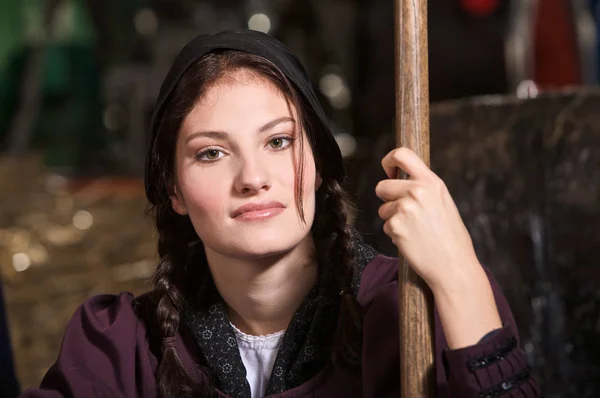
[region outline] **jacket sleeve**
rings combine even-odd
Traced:
[[[435,315],[436,321],[436,360],[440,365],[437,370],[441,390],[447,390],[446,396],[455,398],[462,397],[499,397],[505,395],[513,397],[537,397],[542,396],[540,389],[527,364],[525,354],[521,347],[517,327],[512,313],[504,295],[490,272],[486,269],[494,295],[497,307],[504,327],[488,336],[475,345],[455,350],[449,350],[443,332],[437,311]]]
[[[69,397],[112,398],[146,396],[154,396],[154,383],[153,377],[157,362],[148,349],[144,347],[145,335],[133,310],[132,304],[133,298],[130,294],[124,293],[117,296],[107,295],[94,297],[78,308],[67,326],[58,358],[43,379],[39,388],[26,390],[20,397],[27,398],[58,398]]]
[[[436,374],[439,398],[500,397],[504,395],[512,397],[530,398],[541,396],[538,385],[529,371],[523,351],[520,347],[517,329],[510,309],[499,287],[488,271],[497,306],[503,323],[503,328],[489,335],[477,344],[457,350],[448,350],[441,323],[436,309],[435,313],[436,363]],[[366,308],[363,329],[363,388],[365,397],[396,397],[400,395],[399,371],[399,311],[398,300],[397,259],[379,256],[364,269],[357,299]]]

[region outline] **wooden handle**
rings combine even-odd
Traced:
[[[428,77],[427,14],[427,0],[395,0],[395,50],[396,129],[396,144],[413,150],[429,165],[429,100]],[[434,363],[433,298],[430,290],[424,282],[408,265],[399,252],[400,353],[400,373],[401,393],[403,398],[431,398],[436,396],[435,368]]]

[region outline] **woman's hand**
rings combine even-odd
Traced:
[[[448,288],[454,283],[469,276],[473,272],[481,268],[477,259],[470,236],[462,220],[457,208],[444,183],[414,152],[406,148],[398,148],[387,154],[381,162],[389,179],[381,181],[376,188],[376,195],[385,202],[379,209],[379,215],[385,221],[384,232],[389,236],[411,266],[427,283],[432,290]],[[408,180],[395,179],[398,168],[410,175]]]
[[[379,209],[379,215],[385,221],[384,232],[389,236],[410,265],[432,289],[449,346],[455,348],[476,344],[483,335],[502,326],[489,281],[476,256],[471,238],[462,220],[458,210],[444,182],[413,152],[405,148],[398,148],[387,154],[382,160],[382,164],[389,179],[381,181],[376,188],[376,195],[385,202]],[[398,169],[408,173],[409,179],[395,179]]]

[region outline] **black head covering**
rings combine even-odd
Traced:
[[[173,90],[183,75],[191,65],[203,56],[217,50],[236,50],[249,53],[263,57],[275,64],[294,86],[305,101],[315,113],[320,124],[320,133],[314,139],[315,150],[321,157],[328,176],[340,181],[344,178],[345,174],[341,152],[333,136],[328,119],[313,90],[306,71],[296,56],[280,42],[268,34],[250,30],[231,30],[212,35],[199,35],[187,44],[180,52],[176,58],[160,89],[159,95],[151,123],[151,135],[146,159],[145,182],[146,195],[152,204],[160,201],[159,192],[155,184],[157,172],[153,157],[160,118],[165,110],[165,104]]]

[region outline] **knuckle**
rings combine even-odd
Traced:
[[[392,237],[397,235],[397,224],[395,219],[391,217],[384,225],[384,231],[388,236]]]
[[[405,147],[399,147],[397,150],[399,154],[404,155],[405,155],[411,152],[411,150],[409,148]]]
[[[436,177],[434,180],[434,186],[438,193],[443,194],[447,193],[448,191],[448,189],[446,185],[442,179],[436,176]]]
[[[404,158],[406,155],[408,151],[408,149],[404,147],[401,147],[394,150],[393,155],[394,159],[398,160]]]
[[[405,234],[402,220],[395,217],[391,217],[384,225],[384,232],[396,243],[403,238],[404,234]]]
[[[415,205],[414,201],[410,200],[402,200],[398,201],[398,211],[403,214],[410,214],[414,212],[415,210]]]
[[[421,200],[425,197],[426,193],[426,189],[425,188],[421,186],[418,186],[413,188],[409,191],[409,195],[416,200]]]
[[[403,158],[404,157],[403,152],[404,154],[404,148],[395,148],[392,154],[392,159],[393,159],[397,162]]]
[[[395,212],[398,213],[405,213],[406,207],[405,201],[401,200],[397,200],[395,204]]]

